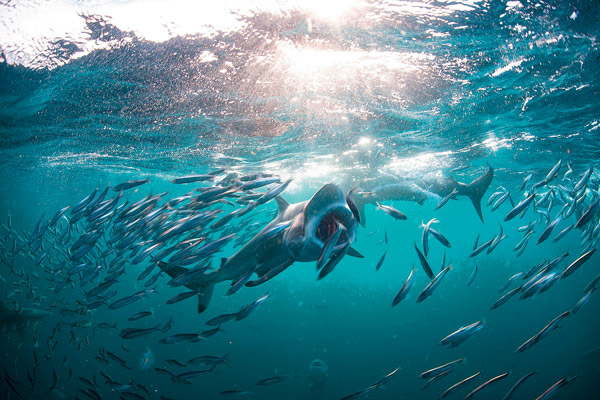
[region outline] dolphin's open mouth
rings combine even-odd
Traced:
[[[316,261],[323,252],[326,243],[333,244],[333,248],[327,248],[335,253],[354,243],[358,221],[350,207],[344,194],[340,188],[333,184],[326,184],[304,205],[299,218],[295,218],[294,222],[285,232],[283,239],[292,258],[297,261]],[[335,240],[334,244],[331,239]]]
[[[331,212],[326,214],[319,224],[315,234],[316,237],[323,242],[324,242],[333,234],[337,231],[341,218],[336,212]],[[339,238],[342,240],[342,237]]]
[[[315,238],[322,242],[324,244],[328,238],[335,234],[340,227],[343,231],[335,245],[343,244],[354,240],[354,236],[351,231],[352,221],[352,213],[346,208],[336,208],[326,213],[324,217],[320,220],[319,224],[314,234]]]

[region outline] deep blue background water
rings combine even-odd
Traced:
[[[500,184],[522,199],[517,187],[529,173],[538,181],[562,158],[561,179],[570,163],[575,183],[590,165],[599,168],[600,10],[596,1],[564,2],[489,1],[441,2],[343,2],[327,12],[322,5],[285,2],[245,4],[143,4],[10,2],[0,7],[0,221],[11,215],[14,228],[31,232],[43,213],[49,219],[59,208],[75,204],[97,187],[147,177],[152,182],[125,196],[134,201],[150,193],[168,192],[171,199],[190,190],[168,183],[173,177],[221,168],[246,173],[264,171],[295,179],[283,196],[290,201],[306,200],[326,181],[346,186],[391,175],[414,178],[468,164],[471,168],[454,175],[467,183],[480,173],[488,162],[496,172],[484,203]],[[597,398],[598,351],[585,355],[600,345],[597,295],[557,330],[525,353],[513,354],[516,348],[580,299],[585,285],[600,272],[597,254],[572,276],[532,299],[511,301],[497,310],[489,310],[506,278],[569,250],[569,263],[581,254],[579,230],[556,244],[535,245],[540,228],[521,258],[511,250],[522,236],[515,228],[540,217],[530,209],[522,221],[501,222],[511,206],[504,203],[496,213],[484,206],[484,225],[464,197],[435,212],[436,198],[423,204],[393,201],[409,218],[399,222],[367,205],[368,227],[360,229],[355,247],[366,259],[346,258],[328,278],[317,282],[313,263],[297,263],[269,283],[224,298],[228,285],[220,285],[206,314],[197,315],[195,298],[172,306],[163,303],[178,292],[159,279],[158,294],[115,312],[106,308],[75,318],[55,314],[29,329],[17,351],[19,336],[4,332],[0,362],[18,382],[23,397],[34,398],[25,375],[33,370],[33,351],[41,360],[37,373],[40,388],[49,386],[56,370],[59,390],[72,399],[84,385],[77,377],[97,377],[102,398],[119,398],[102,384],[101,370],[123,384],[133,380],[159,395],[180,399],[217,398],[222,390],[244,390],[260,379],[297,372],[298,377],[279,384],[251,389],[255,398],[338,398],[368,386],[399,365],[400,371],[387,388],[370,394],[368,398],[436,398],[451,384],[482,369],[478,384],[509,369],[513,373],[481,398],[501,398],[524,373],[537,371],[515,398],[535,398],[563,376],[582,376],[556,394],[556,398]],[[272,297],[248,319],[223,325],[226,331],[198,344],[159,345],[160,334],[123,342],[115,329],[72,328],[81,350],[69,344],[70,330],[57,331],[58,347],[49,361],[46,341],[59,321],[116,322],[119,329],[163,323],[173,314],[172,334],[204,330],[206,319],[235,310],[269,292]],[[419,268],[410,297],[394,308],[390,304],[417,259],[412,242],[421,243],[421,222],[435,217],[442,221],[435,226],[453,243],[446,256],[454,268],[429,300],[414,304],[428,279]],[[11,291],[20,304],[48,309],[59,299],[74,306],[84,293],[77,285],[54,295],[44,273],[28,277],[37,295],[29,300],[25,286],[0,263],[2,301]],[[189,385],[175,384],[153,370],[171,357],[183,361],[199,354],[230,355],[229,364]],[[498,233],[500,221],[508,237],[493,253],[476,257],[480,271],[473,285],[466,287],[475,261],[469,257],[476,235],[486,240]],[[469,361],[447,377],[424,390],[418,373],[463,356]],[[459,327],[485,318],[487,327],[454,350],[437,343]],[[327,362],[330,381],[318,391],[309,392],[308,364],[316,358]],[[117,287],[120,298],[142,289],[136,278],[145,266],[130,266]],[[94,359],[100,346],[121,355],[134,369],[102,365]],[[429,260],[437,273],[444,250],[432,237]],[[135,325],[126,321],[129,314],[151,308],[156,315]],[[156,359],[151,369],[139,369],[138,360],[149,347]],[[36,267],[23,256],[16,266],[30,273]],[[381,270],[375,273],[375,263],[385,250],[388,256]],[[256,214],[254,220],[266,225],[272,212]],[[230,245],[220,255],[229,256],[236,250]],[[380,243],[387,230],[389,244]],[[67,382],[69,367],[75,376]]]

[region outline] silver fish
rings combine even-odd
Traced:
[[[429,248],[428,243],[429,231],[431,224],[436,223],[439,221],[433,217],[427,224],[422,223],[421,226],[423,228],[422,237],[422,242],[423,252],[426,258],[428,256]]]
[[[593,167],[591,166],[590,166],[578,183],[575,186],[573,190],[574,192],[578,192],[586,185],[590,178],[593,171]]]
[[[510,291],[497,300],[492,306],[491,309],[495,309],[499,307],[505,303],[522,289],[519,287]]]
[[[566,278],[570,275],[582,265],[590,258],[592,257],[596,250],[594,247],[593,249],[585,253],[567,267],[562,274],[562,278]]]
[[[427,286],[423,290],[417,299],[417,303],[424,301],[428,297],[429,297],[441,282],[441,281],[448,271],[452,269],[450,265],[438,273]]]
[[[421,373],[418,378],[421,378],[426,379],[440,374],[444,372],[454,368],[459,364],[466,360],[465,358],[462,358],[455,360],[437,367],[431,369]]]
[[[484,323],[482,321],[479,321],[463,327],[443,338],[440,342],[441,345],[450,345],[450,347],[456,347],[474,334],[478,332],[485,327]]]
[[[485,388],[495,383],[496,383],[505,378],[511,373],[507,372],[492,378],[481,385],[465,396],[465,400],[467,400],[471,398]]]
[[[504,397],[503,400],[509,400],[521,385],[528,379],[536,373],[535,371],[534,371],[527,374],[520,379],[515,384]]]
[[[381,267],[385,259],[387,253],[385,251],[383,254],[376,265],[376,271],[378,271]]]
[[[478,267],[476,262],[475,261],[475,265],[473,270],[469,278],[468,285],[466,286],[470,286],[473,282],[478,272]]]
[[[197,292],[195,291],[187,291],[178,294],[172,297],[168,300],[167,300],[166,304],[174,304],[180,302],[193,296],[197,294]]]
[[[447,389],[441,394],[440,398],[442,399],[455,392],[461,388],[481,374],[481,371],[478,372],[458,382]]]
[[[406,297],[409,291],[412,286],[414,279],[414,274],[415,268],[414,265],[410,273],[403,286],[398,293],[394,299],[392,303],[392,307],[394,307]]]
[[[523,191],[523,190],[529,182],[533,175],[534,174],[529,174],[523,181],[520,186],[519,191]]]
[[[593,291],[589,291],[580,299],[572,309],[571,312],[574,314],[579,311],[580,308],[588,302],[592,295]]]
[[[376,202],[377,206],[377,208],[382,210],[383,211],[387,214],[393,217],[397,220],[405,220],[407,219],[406,215],[401,212],[393,207],[380,204],[379,202]]]
[[[551,234],[556,227],[562,220],[562,216],[560,214],[552,223],[548,225],[546,229],[543,232],[537,242],[538,245],[545,241]]]
[[[423,268],[427,275],[430,279],[434,279],[434,275],[433,272],[426,259],[418,248],[415,241],[414,246],[415,250],[417,253],[420,262]]]

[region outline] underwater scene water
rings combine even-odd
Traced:
[[[600,358],[599,241],[600,7],[598,1],[413,1],[409,0],[283,1],[60,1],[1,1],[0,14],[0,397],[4,399],[461,399],[597,399]]]

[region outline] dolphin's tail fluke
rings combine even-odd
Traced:
[[[214,290],[214,283],[197,278],[185,283],[184,286],[198,293],[198,313],[204,312],[208,306]],[[179,266],[171,266],[168,264],[160,261],[157,263],[159,268],[166,273],[172,278],[178,278],[190,272],[190,270]]]
[[[488,170],[483,174],[477,178],[467,185],[463,187],[463,194],[469,197],[476,211],[482,222],[484,222],[481,206],[481,200],[490,185],[493,178],[494,172],[493,168],[488,164]]]

